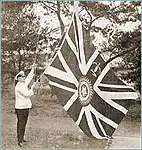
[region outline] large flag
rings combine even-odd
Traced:
[[[84,41],[86,37],[83,36],[83,32],[81,23],[76,13],[74,13],[71,23],[63,39],[59,49],[53,59],[51,63],[46,67],[44,74],[49,78],[49,83],[53,88],[56,92],[56,94],[61,103],[63,107],[68,113],[75,122],[81,129],[85,134],[91,137],[95,137],[99,139],[107,139],[111,137],[114,132],[132,104],[137,97],[137,93],[133,89],[132,87],[126,85],[118,78],[115,75],[111,70],[109,66],[103,59],[97,50],[95,50],[86,46]]]

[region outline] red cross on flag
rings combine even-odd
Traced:
[[[65,109],[74,121],[81,129],[86,135],[100,139],[107,139],[112,136],[114,132],[132,104],[137,97],[137,93],[133,89],[132,87],[126,85],[118,78],[115,75],[111,70],[109,66],[103,59],[97,50],[91,49],[85,46],[84,40],[85,38],[83,34],[82,26],[77,13],[74,13],[71,23],[63,39],[59,49],[54,57],[52,61],[45,70],[44,74],[48,77],[50,86],[53,86],[57,96],[64,109]]]

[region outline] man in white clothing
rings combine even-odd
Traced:
[[[15,105],[15,112],[17,115],[17,136],[18,144],[21,148],[22,146],[22,142],[26,142],[26,140],[24,138],[25,129],[28,118],[29,113],[29,109],[33,106],[32,105],[30,98],[34,93],[33,91],[34,83],[30,89],[29,90],[28,86],[33,78],[34,76],[34,70],[35,66],[33,66],[30,72],[26,78],[24,72],[25,71],[21,71],[16,75],[15,80],[18,83],[15,86],[15,96],[16,100]]]

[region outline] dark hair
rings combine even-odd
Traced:
[[[19,74],[17,77],[17,79],[23,75]]]
[[[17,85],[18,81],[19,80],[14,80],[15,87]]]
[[[17,79],[14,80],[14,82],[15,86],[16,86],[18,82],[18,78],[20,77],[23,76],[19,74],[17,77]]]
[[[19,77],[23,77],[23,75],[20,74],[17,76],[17,79],[15,79],[14,83],[15,83],[15,87],[18,82],[18,79]],[[24,76],[25,76],[25,75]]]

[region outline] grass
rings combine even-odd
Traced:
[[[29,127],[26,131],[27,131],[26,137],[29,142],[25,143],[24,145],[25,149],[26,147],[31,148],[68,148],[85,148],[87,147],[92,148],[90,147],[104,148],[106,145],[106,141],[104,140],[95,140],[84,135],[85,134],[78,135],[73,133],[57,131],[55,132],[40,128],[40,129],[33,128]],[[4,132],[6,133],[3,140],[3,147],[6,148],[18,148],[16,138],[16,130],[13,130],[13,126],[12,128],[6,128]],[[37,137],[38,134],[38,139]],[[15,138],[10,138],[13,137]]]

